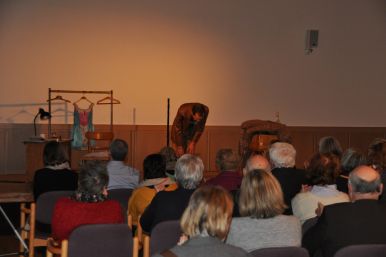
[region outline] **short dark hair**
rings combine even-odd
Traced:
[[[322,154],[333,154],[340,158],[342,157],[342,148],[339,141],[334,137],[330,136],[328,136],[321,138],[319,141],[319,153]]]
[[[115,139],[110,145],[110,153],[113,160],[120,161],[124,161],[127,155],[128,151],[128,145],[124,140],[120,139]]]
[[[53,166],[68,162],[68,156],[63,146],[59,143],[55,141],[49,141],[45,146],[43,152],[43,161],[45,166]]]
[[[192,107],[192,114],[194,115],[195,113],[199,113],[200,115],[200,116],[204,117],[205,113],[205,109],[204,105],[200,104],[194,104]]]
[[[328,185],[335,184],[336,179],[339,175],[340,164],[339,159],[336,155],[330,154],[324,154],[316,153],[311,159],[309,165],[307,169],[307,175],[312,185]]]
[[[87,161],[81,166],[78,181],[78,191],[82,193],[93,195],[101,194],[103,190],[108,184],[109,178],[105,162],[97,161]]]
[[[235,170],[238,168],[239,164],[239,157],[236,152],[232,149],[226,148],[222,149],[219,149],[217,153],[216,154],[216,164],[219,167],[220,171],[226,171]]]
[[[150,154],[145,158],[143,162],[144,178],[145,179],[163,178],[166,177],[166,162],[164,156],[160,154]]]
[[[361,165],[365,165],[367,163],[366,158],[360,151],[353,148],[348,148],[344,153],[341,160],[341,172],[343,175],[347,175],[353,170],[357,167]]]

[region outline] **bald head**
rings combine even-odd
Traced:
[[[372,168],[368,166],[359,166],[350,173],[349,178],[349,190],[350,196],[356,198],[351,200],[360,199],[371,199],[378,198],[382,191],[383,187],[381,180],[380,175],[377,171]]]
[[[271,169],[269,161],[263,156],[261,155],[252,155],[247,161],[245,168],[243,170],[244,175],[253,170],[260,169],[260,170],[264,170],[268,172],[270,172]]]

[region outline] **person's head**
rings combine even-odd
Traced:
[[[276,178],[271,173],[264,170],[252,170],[246,174],[243,178],[240,190],[239,203],[239,211],[242,216],[250,216],[254,218],[270,218],[282,214],[286,207],[284,202],[283,193],[280,185]]]
[[[202,120],[204,118],[205,114],[205,109],[204,105],[200,104],[197,103],[192,106],[192,117],[194,121],[198,122]]]
[[[55,141],[49,141],[45,146],[43,152],[43,161],[45,166],[54,166],[62,164],[68,162],[69,159],[67,154],[63,146],[59,143]]]
[[[348,175],[352,170],[358,166],[363,165],[367,163],[366,157],[359,151],[353,148],[348,148],[344,153],[341,160],[341,173],[345,175]]]
[[[107,196],[107,187],[109,179],[105,163],[98,161],[87,161],[81,166],[79,175],[78,180],[78,193],[82,195],[81,200],[93,202],[91,201],[98,201],[103,196]]]
[[[372,199],[377,200],[379,196],[383,190],[383,185],[381,182],[380,174],[374,169],[368,166],[359,166],[350,173],[348,183],[349,194],[352,201],[363,199]]]
[[[143,164],[144,177],[145,181],[147,179],[162,178],[166,177],[166,172],[165,174],[166,168],[166,162],[164,157],[160,154],[150,154],[144,159]]]
[[[338,140],[335,138],[331,136],[327,136],[322,138],[319,140],[319,145],[318,150],[320,154],[333,154],[339,157],[340,159],[342,156],[342,148]]]
[[[204,186],[197,189],[192,195],[188,205],[183,214],[180,222],[183,233],[189,237],[193,237],[199,235],[207,235],[218,238],[221,240],[225,239],[228,233],[231,221],[233,209],[233,200],[229,193],[223,188],[219,186]]]
[[[124,161],[127,155],[128,151],[128,145],[124,140],[120,139],[114,139],[110,145],[110,154],[112,159],[116,161]]]
[[[296,152],[295,148],[290,144],[288,143],[282,142],[278,142],[273,144],[272,144],[269,149],[269,157],[271,162],[272,168],[291,168],[295,166]]]
[[[172,170],[174,174],[175,165],[177,160],[177,157],[175,151],[172,147],[164,147],[160,150],[160,154],[164,156],[166,163],[166,170],[170,172]]]
[[[264,156],[259,154],[254,154],[256,155],[251,155],[247,161],[246,164],[245,168],[243,170],[243,174],[245,177],[246,173],[247,173],[253,170],[259,169],[264,170],[268,172],[270,172],[271,168],[269,161]]]
[[[370,145],[368,151],[368,163],[378,170],[381,171],[386,171],[386,139],[380,138],[376,138]]]
[[[200,183],[202,179],[203,175],[204,166],[202,160],[197,156],[189,154],[185,154],[179,158],[176,163],[175,170],[175,175],[176,181],[181,188],[190,189],[195,189]]]
[[[307,168],[307,175],[312,185],[328,185],[335,184],[336,179],[339,175],[340,169],[340,165],[339,158],[332,154],[324,154],[316,153],[311,159]]]
[[[239,165],[239,160],[240,160],[238,155],[234,150],[227,148],[223,149],[221,149],[217,151],[216,158],[216,165],[220,171],[236,171]]]

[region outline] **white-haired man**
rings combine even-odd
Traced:
[[[280,184],[282,188],[285,202],[288,207],[284,213],[284,214],[288,215],[292,215],[291,201],[294,196],[299,193],[302,188],[302,184],[307,184],[305,173],[303,170],[296,169],[295,166],[296,150],[291,144],[283,142],[276,142],[270,146],[269,151],[269,158],[271,163],[272,169],[272,174],[276,177]]]

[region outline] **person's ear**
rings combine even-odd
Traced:
[[[379,186],[379,193],[378,191],[379,195],[382,195],[383,189],[383,185],[382,182]]]

